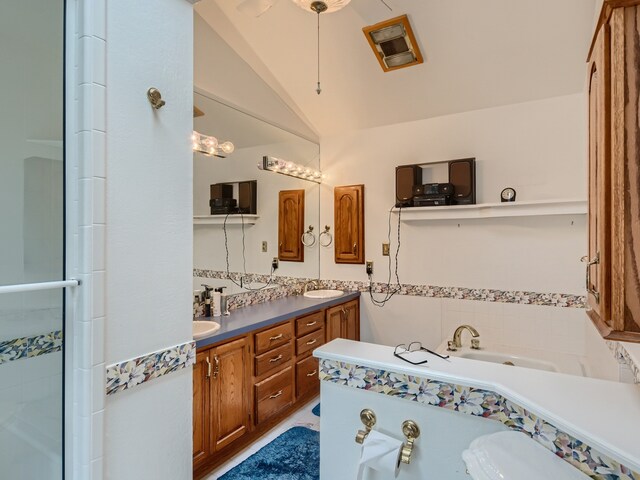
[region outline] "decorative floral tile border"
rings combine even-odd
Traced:
[[[518,291],[507,291],[491,289],[476,289],[457,287],[444,287],[428,285],[422,285],[402,284],[396,294],[401,295],[493,302],[572,308],[585,308],[585,296],[557,293],[545,293]],[[287,296],[286,292],[299,293],[306,282],[312,279],[291,277],[273,277],[273,281],[280,290],[269,288],[255,292],[245,292],[229,296],[229,309],[251,305]],[[253,274],[244,274],[232,271],[228,276],[227,272],[202,269],[194,269],[193,273],[194,277],[218,279],[224,280],[230,278],[238,282],[242,278],[244,282],[256,282],[264,284],[269,281],[269,275]],[[320,280],[323,288],[365,292],[369,292],[369,283],[360,281]],[[375,293],[385,293],[389,290],[386,283],[374,282],[372,286]],[[392,285],[391,290],[398,288]]]
[[[155,352],[107,367],[106,376],[106,395],[112,395],[162,376],[188,367],[194,364],[196,352],[195,341],[191,341],[171,348]]]
[[[20,359],[31,358],[42,355],[57,352],[62,350],[62,343],[63,335],[62,331],[55,331],[46,334],[13,339],[6,341],[0,342],[0,364]]]
[[[397,397],[462,413],[486,418],[500,422],[512,429],[523,432],[558,456],[594,479],[603,480],[640,480],[640,473],[632,471],[619,463],[506,398],[492,391],[433,380],[426,378],[386,371],[363,366],[323,359],[320,363],[320,380]]]
[[[627,351],[622,343],[614,341],[607,341],[607,345],[614,355],[616,359],[619,363],[627,366],[631,371],[634,379],[634,383],[640,384],[640,366],[636,364],[634,360]]]

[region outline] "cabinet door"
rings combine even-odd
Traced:
[[[334,190],[335,258],[335,263],[364,264],[365,260],[364,243],[364,185],[347,186],[337,187]]]
[[[279,192],[278,242],[278,259],[284,261],[289,261],[304,262],[304,250],[301,239],[304,232],[305,190],[289,190]]]
[[[587,282],[589,313],[601,329],[610,323],[610,290],[611,286],[610,269],[610,182],[611,178],[610,165],[610,109],[609,100],[610,96],[609,41],[610,36],[608,24],[601,28],[594,46],[590,62],[589,92],[589,244],[586,271]]]
[[[341,306],[331,307],[332,308],[327,309],[326,318],[326,341],[329,342],[337,338],[344,338],[342,324],[343,326],[343,314]]]
[[[347,303],[343,305],[344,309],[344,338],[360,341],[360,330],[359,307],[359,302],[356,300]]]
[[[250,400],[249,395],[250,367],[249,340],[245,337],[217,347],[211,351],[211,359],[213,371],[211,381],[212,388],[211,415],[213,425],[211,442],[213,451],[223,448],[248,432],[249,428],[249,410]]]
[[[342,338],[359,341],[360,337],[359,300],[354,300],[341,305],[338,305],[327,310],[327,318],[326,322],[327,328],[327,342],[337,338]]]
[[[211,364],[209,358],[209,351],[196,353],[196,362],[193,368],[193,463],[195,467],[205,460],[209,451],[210,420],[209,411],[209,383],[211,372]]]

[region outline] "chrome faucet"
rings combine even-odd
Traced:
[[[469,325],[463,325],[458,327],[455,331],[453,336],[453,340],[448,342],[448,346],[447,350],[451,351],[455,351],[459,348],[462,348],[461,336],[464,330],[468,330],[472,335],[471,346],[472,349],[479,349],[480,347],[478,337],[480,336],[477,330],[473,327]]]
[[[303,293],[305,293],[308,291],[309,287],[310,284],[314,284],[316,289],[320,289],[320,285],[319,280],[311,280],[306,282],[305,282],[304,286]]]

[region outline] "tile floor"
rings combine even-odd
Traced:
[[[294,426],[304,426],[319,431],[320,425],[320,418],[314,415],[311,411],[321,400],[317,397],[302,408],[284,420],[253,444],[249,446],[231,459],[212,472],[205,480],[216,480],[226,472],[242,462],[283,433]]]

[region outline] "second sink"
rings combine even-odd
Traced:
[[[340,290],[332,290],[329,289],[325,290],[314,290],[305,292],[303,295],[308,298],[317,299],[325,299],[338,297],[344,294],[344,292]]]

